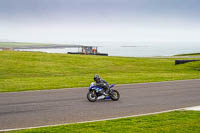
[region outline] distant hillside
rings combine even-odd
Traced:
[[[43,43],[39,43],[23,42],[0,42],[0,48],[8,48],[19,49],[23,49],[38,48],[60,48],[75,47],[80,47],[81,45],[65,44],[57,44]]]

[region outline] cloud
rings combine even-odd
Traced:
[[[74,0],[34,0],[19,0],[15,1],[11,0],[4,0],[0,2],[0,16],[5,18],[8,17],[13,17],[17,16],[22,17],[43,17],[46,15],[53,18],[57,16],[64,17],[86,17],[92,15],[99,17],[101,16],[114,17],[121,17],[125,16],[129,17],[140,16],[148,16],[155,17],[166,16],[171,17],[169,16],[186,17],[197,17],[200,11],[200,1],[196,0]]]
[[[178,40],[182,39],[195,40],[200,29],[199,17],[200,7],[200,0],[16,0],[18,1],[11,0],[2,0],[0,3],[0,38],[12,38],[15,40],[21,40],[25,39],[34,41],[35,40],[53,40],[57,41],[62,40],[84,40],[82,39],[91,40],[116,40],[114,39],[123,40],[171,40]]]

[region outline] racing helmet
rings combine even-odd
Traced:
[[[100,77],[96,74],[94,77],[94,81],[98,82],[100,79]]]

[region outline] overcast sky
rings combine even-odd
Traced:
[[[57,42],[80,41],[132,41],[130,42],[141,41],[200,41],[200,0],[0,0],[0,40],[39,42]]]

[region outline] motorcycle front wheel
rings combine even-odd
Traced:
[[[95,91],[89,91],[87,94],[87,99],[91,102],[95,102],[97,100],[97,96]]]
[[[110,93],[110,98],[114,101],[118,101],[120,97],[120,95],[118,91],[116,90],[112,90]]]

